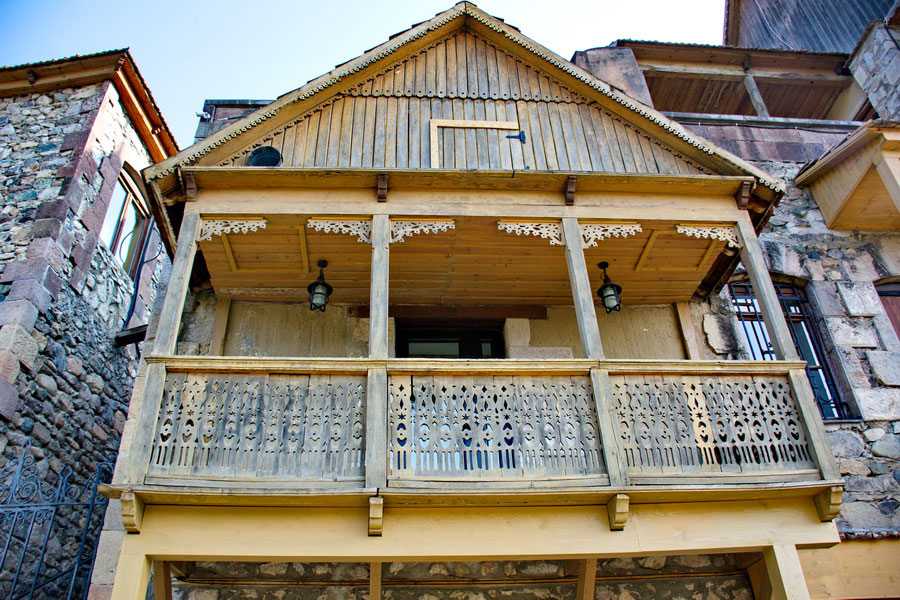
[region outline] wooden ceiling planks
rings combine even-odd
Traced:
[[[447,232],[407,236],[404,242],[390,245],[390,295],[392,304],[475,305],[570,305],[572,300],[563,246],[552,245],[548,239],[499,231],[495,217],[456,217],[456,228]],[[325,277],[335,290],[331,301],[340,304],[368,304],[371,247],[351,235],[317,232],[304,226],[305,218],[293,215],[272,215],[265,229],[244,234],[233,233],[215,237],[200,244],[216,292],[236,299],[304,301],[306,287],[317,275],[314,265],[320,259],[328,260]],[[687,237],[675,231],[675,222],[648,222],[637,236],[608,238],[585,250],[591,284],[596,289],[601,283],[600,261],[609,261],[611,277],[625,288],[624,301],[631,304],[666,303],[690,298],[714,259],[725,248],[722,242]]]
[[[510,132],[475,127],[442,129],[439,141],[439,169],[557,170],[623,173],[684,174],[710,172],[542,72],[469,31],[451,35],[340,94],[264,136],[262,140],[237,153],[220,165],[243,166],[250,151],[261,144],[274,145],[282,154],[284,166],[300,167],[377,168],[431,168],[429,125],[432,119],[516,122],[525,134],[525,142],[507,137]]]

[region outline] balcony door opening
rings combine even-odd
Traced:
[[[504,320],[498,319],[475,320],[469,319],[398,319],[396,321],[396,356],[402,358],[496,359],[505,358],[503,331]]]

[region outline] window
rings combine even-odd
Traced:
[[[467,358],[471,359],[490,358],[504,358],[503,329],[503,320],[466,320],[462,319],[444,320],[396,320],[396,353],[398,357],[431,358]]]
[[[885,283],[876,285],[876,290],[880,297],[886,312],[898,336],[900,336],[900,282],[896,283]]]
[[[790,284],[773,283],[786,318],[794,345],[801,358],[807,362],[806,370],[815,397],[824,419],[846,419],[852,416],[847,404],[840,400],[831,371],[825,359],[825,352],[811,313],[808,301],[802,290]],[[768,334],[751,287],[749,283],[733,283],[729,285],[731,297],[753,360],[775,360],[774,352],[768,338]]]
[[[100,240],[112,253],[120,264],[133,276],[138,258],[136,256],[140,251],[146,227],[149,222],[148,214],[135,185],[129,178],[123,175],[116,183],[100,233]]]

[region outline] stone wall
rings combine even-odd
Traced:
[[[848,64],[854,78],[866,94],[882,120],[900,120],[900,45],[900,29],[890,29],[882,22],[876,22],[869,26]]]
[[[576,590],[576,576],[572,565],[559,561],[494,561],[490,562],[429,562],[409,563],[391,562],[382,564],[383,597],[387,600],[468,600],[515,599],[574,600]],[[183,600],[230,600],[243,599],[314,600],[320,598],[339,600],[365,600],[368,596],[369,565],[364,563],[224,563],[198,562],[179,565],[180,581],[176,581],[174,597]],[[633,600],[639,598],[669,599],[696,598],[726,600],[752,600],[753,596],[747,575],[737,565],[733,555],[695,555],[684,556],[602,559],[598,561],[595,595],[596,600]],[[255,585],[232,585],[229,580],[254,581]]]
[[[112,336],[126,325],[135,283],[97,239],[120,171],[126,163],[138,171],[151,161],[123,108],[115,88],[107,83],[0,99],[0,264],[3,270],[0,280],[0,451],[7,462],[19,454],[27,436],[33,439],[31,450],[42,478],[52,484],[66,466],[73,470],[72,482],[79,486],[96,469],[97,463],[116,455],[139,358],[136,347],[117,347]],[[130,325],[143,322],[156,293],[157,282],[169,266],[164,252],[143,268]],[[158,233],[148,243],[148,259],[162,250]],[[64,558],[66,549],[50,547]]]

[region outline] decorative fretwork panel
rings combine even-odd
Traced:
[[[155,435],[150,467],[150,474],[217,476],[266,479],[360,479],[364,474],[364,426],[365,378],[357,376],[330,376],[169,373],[167,378]]]
[[[768,376],[619,376],[610,376],[617,425],[629,470],[636,474],[643,474],[783,471],[815,468],[801,421],[787,378]]]
[[[484,477],[563,477],[606,473],[600,453],[600,438],[591,387],[587,377],[482,377],[449,376],[391,376],[389,388],[389,455],[391,476],[466,479]]]

